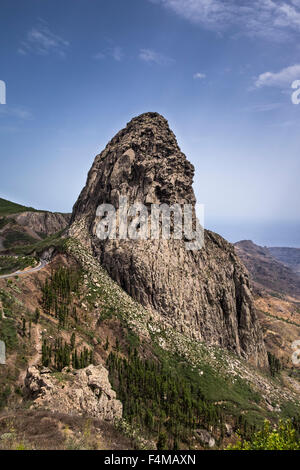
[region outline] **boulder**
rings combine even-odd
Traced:
[[[53,411],[71,414],[87,415],[108,421],[113,421],[122,418],[122,404],[116,397],[116,393],[112,389],[109,381],[107,369],[101,365],[96,366],[91,365],[86,368],[76,371],[62,371],[59,378],[48,369],[41,369],[35,366],[29,367],[27,373],[25,380],[25,387],[29,395],[33,400],[33,406],[44,407]]]

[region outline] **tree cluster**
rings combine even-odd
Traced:
[[[268,360],[270,372],[272,376],[273,377],[277,375],[280,371],[282,367],[281,364],[280,360],[274,355],[268,351]]]
[[[65,367],[70,367],[71,365],[75,369],[79,369],[84,368],[93,363],[93,351],[85,347],[79,352],[74,346],[74,340],[72,335],[70,344],[64,341],[60,338],[56,339],[54,345],[46,339],[43,340],[42,349],[42,365],[53,369],[57,371],[61,371]]]
[[[81,272],[77,270],[73,270],[62,267],[60,267],[54,272],[52,272],[50,279],[47,279],[42,287],[42,305],[45,312],[50,315],[54,315],[58,319],[60,327],[65,327],[71,313],[75,320],[77,320],[76,307],[71,308],[72,297],[72,293],[79,294],[81,281]]]
[[[121,357],[113,352],[109,355],[107,363],[113,388],[117,391],[117,395],[123,404],[124,415],[129,422],[143,429],[151,436],[157,436],[157,445],[159,449],[168,448],[177,449],[179,440],[188,442],[197,427],[215,427],[223,429],[224,419],[221,408],[214,404],[204,399],[199,387],[184,377],[175,374],[167,366],[153,360],[146,360],[140,359],[136,349],[129,354],[128,359]]]

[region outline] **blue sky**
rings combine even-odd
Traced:
[[[182,150],[196,167],[194,187],[198,202],[205,204],[206,227],[213,229],[232,241],[247,238],[262,244],[300,246],[300,202],[299,179],[300,107],[292,103],[292,82],[300,79],[300,0],[109,0],[1,0],[0,15],[0,80],[5,81],[7,89],[7,105],[0,105],[0,196],[35,207],[69,212],[85,182],[87,173],[96,154],[102,150],[109,139],[135,115],[148,111],[157,111],[167,118],[177,137]]]

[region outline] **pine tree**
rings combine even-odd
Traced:
[[[26,336],[26,320],[23,316],[22,318],[22,333],[23,337]]]
[[[74,332],[73,332],[71,336],[70,344],[71,350],[74,350],[76,342],[76,336]]]
[[[37,324],[39,320],[40,316],[40,312],[38,308],[36,308],[34,316],[34,322]]]
[[[160,432],[158,439],[157,446],[157,450],[166,450],[167,440],[167,436],[165,432]]]

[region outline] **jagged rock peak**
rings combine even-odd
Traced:
[[[167,120],[162,116],[156,113],[145,113],[133,119],[109,142],[104,150],[96,157],[89,173],[86,185],[73,209],[72,222],[84,215],[88,217],[95,213],[96,206],[102,203],[111,203],[118,208],[119,195],[126,195],[130,203],[138,201],[145,204],[158,203],[186,203],[195,204],[195,197],[192,186],[194,173],[194,167],[186,158],[179,148],[175,135],[170,129]]]
[[[117,133],[115,137],[109,142],[108,146],[120,143],[127,134],[130,134],[130,137],[135,139],[134,143],[135,145],[144,144],[146,140],[150,138],[153,142],[158,141],[162,134],[169,139],[164,141],[168,146],[172,146],[179,150],[177,140],[170,128],[167,120],[163,116],[158,113],[152,112],[147,112],[135,117],[128,123],[126,127]]]
[[[247,272],[237,256],[232,245],[216,234],[205,230],[205,247],[195,252],[186,251],[184,240],[99,240],[96,235],[97,218],[96,210],[101,203],[111,203],[118,209],[119,197],[125,194],[129,203],[141,202],[147,205],[153,204],[196,203],[193,188],[194,167],[181,151],[175,137],[165,118],[156,113],[146,113],[131,120],[108,144],[102,153],[97,155],[88,176],[86,184],[73,208],[72,223],[69,233],[91,248],[100,264],[104,266],[112,278],[137,301],[165,322],[166,327],[175,328],[196,340],[219,345],[252,360],[256,364],[265,365],[267,361],[265,348],[255,311]]]

